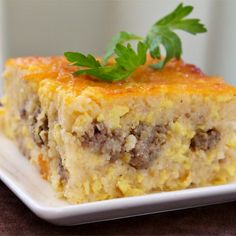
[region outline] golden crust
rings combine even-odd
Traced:
[[[133,94],[135,95],[156,93],[160,91],[167,93],[176,93],[180,92],[191,93],[211,94],[216,95],[221,94],[236,95],[236,88],[233,87],[225,83],[223,79],[219,77],[212,77],[204,75],[202,71],[193,65],[184,63],[182,60],[173,60],[166,65],[164,69],[159,71],[151,69],[148,65],[155,62],[155,59],[148,58],[147,63],[136,70],[127,80],[118,82],[108,83],[86,75],[74,76],[73,73],[79,67],[71,66],[64,57],[56,56],[54,57],[27,57],[23,58],[9,59],[6,64],[7,68],[15,68],[24,72],[23,77],[26,80],[30,80],[36,82],[36,84],[46,79],[55,82],[55,86],[64,89],[68,88],[80,93],[85,89],[89,87],[95,89],[104,95],[109,96]]]

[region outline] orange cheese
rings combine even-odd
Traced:
[[[158,61],[148,57],[146,64],[138,68],[130,77],[125,80],[111,83],[105,82],[96,78],[86,75],[77,76],[73,75],[74,71],[78,70],[78,67],[70,65],[68,61],[63,57],[58,56],[56,57],[29,57],[10,59],[6,62],[8,67],[14,66],[16,68],[25,72],[23,78],[26,80],[34,80],[37,84],[46,78],[55,82],[55,87],[59,87],[63,89],[71,89],[79,93],[88,87],[92,87],[106,96],[125,95],[133,94],[134,95],[158,93],[160,90],[169,93],[199,93],[208,95],[209,94],[236,95],[236,88],[229,85],[220,77],[206,76],[200,69],[193,65],[184,63],[182,60],[172,60],[161,70],[153,70],[149,65]]]

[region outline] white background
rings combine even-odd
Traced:
[[[174,0],[0,0],[0,70],[3,71],[3,62],[6,58],[11,57],[33,55],[59,55],[66,51],[70,50],[81,51],[85,53],[93,53],[100,55],[104,53],[104,50],[110,38],[116,33],[122,30],[130,31],[137,34],[145,35],[148,29],[156,20],[168,13],[175,8],[180,1]],[[196,36],[181,33],[184,42],[183,45],[184,52],[183,57],[186,61],[197,65],[205,72],[209,74],[224,76],[227,81],[236,85],[236,0],[188,0],[183,3],[194,5],[195,9],[191,16],[199,18],[204,22],[208,29],[208,33]]]

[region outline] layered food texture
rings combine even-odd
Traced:
[[[85,75],[74,76],[73,71],[79,69],[69,65],[65,58],[61,57],[39,58],[29,57],[9,60],[6,65],[5,76],[5,94],[2,100],[4,111],[2,115],[3,122],[2,127],[6,134],[14,140],[24,155],[31,161],[37,165],[43,178],[49,181],[59,195],[72,203],[78,203],[158,192],[227,183],[233,180],[236,174],[236,89],[226,84],[221,78],[205,76],[199,69],[182,61],[172,60],[160,71],[151,69],[148,65],[140,66],[126,81],[107,83]]]

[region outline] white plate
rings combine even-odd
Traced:
[[[27,159],[22,156],[16,147],[11,141],[0,135],[0,177],[5,184],[39,217],[53,223],[61,225],[73,225],[126,217],[180,209],[218,203],[229,201],[236,200],[236,183],[232,183],[225,185],[200,188],[169,192],[156,193],[143,196],[131,197],[87,203],[75,205],[71,205],[63,201],[56,198],[52,189],[48,183],[41,178],[37,170]]]

